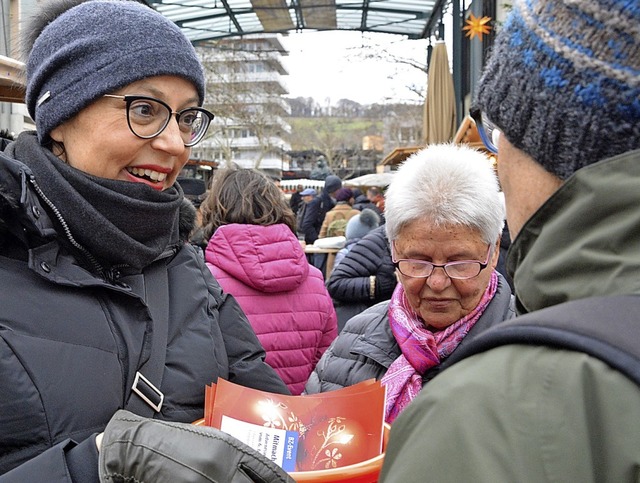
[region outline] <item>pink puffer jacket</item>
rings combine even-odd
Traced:
[[[285,224],[263,226],[239,224],[230,224],[218,228],[210,240],[205,252],[207,265],[224,290],[235,297],[246,314],[254,330],[267,353],[266,362],[274,368],[295,396],[301,393],[309,376],[319,359],[337,335],[337,318],[321,272],[309,264],[297,238]]]

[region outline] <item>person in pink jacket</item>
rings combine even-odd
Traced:
[[[246,314],[255,332],[267,353],[266,362],[275,369],[294,395],[300,394],[315,365],[337,335],[337,318],[321,272],[307,262],[304,252],[295,234],[295,217],[277,186],[261,172],[253,169],[230,169],[218,171],[213,180],[211,188],[201,207],[203,218],[203,235],[209,240],[205,250],[205,257],[207,265],[224,290],[235,297]]]

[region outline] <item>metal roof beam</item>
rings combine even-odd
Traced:
[[[294,10],[296,18],[296,29],[303,29],[304,27],[304,17],[298,0],[291,0],[291,6]]]
[[[360,27],[362,31],[366,30],[367,24],[367,18],[369,7],[369,0],[364,0],[362,10],[361,27]]]
[[[430,37],[437,26],[436,22],[440,22],[441,20],[443,9],[445,5],[449,0],[437,0],[433,7],[429,18],[422,33],[422,37],[426,38]]]
[[[228,1],[226,0],[221,0],[222,3],[231,21],[234,25],[239,35],[242,35],[244,32],[237,19],[235,14],[233,10],[229,5]]]

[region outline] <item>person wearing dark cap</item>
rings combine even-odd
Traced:
[[[325,217],[320,229],[319,238],[338,236],[344,236],[347,221],[361,212],[352,207],[353,199],[353,193],[351,189],[344,187],[335,192],[336,205],[331,210],[326,213]]]
[[[308,203],[312,201],[317,194],[316,190],[312,188],[306,188],[300,193],[301,197],[302,204],[300,206],[296,215],[296,233],[298,237],[301,241],[305,239],[304,233],[302,230],[302,225],[304,218],[305,213]]]
[[[314,198],[317,194],[317,191],[315,189],[311,188],[307,188],[300,192],[301,197],[307,197],[308,201],[309,201]]]
[[[325,184],[321,194],[309,202],[305,209],[305,213],[300,230],[304,233],[306,244],[313,244],[319,237],[320,230],[326,214],[330,210],[336,205],[335,194],[342,186],[342,181],[338,176],[330,175],[325,179]]]
[[[295,191],[291,195],[289,201],[289,205],[296,216],[299,209],[303,203],[301,192],[305,190],[302,184],[298,184]]]
[[[187,239],[189,230],[183,227],[185,205],[191,208],[176,180],[194,145],[204,138],[213,115],[201,107],[205,98],[205,74],[193,46],[176,25],[148,6],[132,1],[42,1],[29,24],[24,26],[26,57],[26,104],[37,131],[20,133],[0,156],[0,287],[0,407],[0,478],[3,482],[192,481],[235,481],[239,473],[255,475],[255,480],[286,481],[288,476],[267,458],[219,430],[190,424],[203,417],[205,386],[221,378],[266,391],[288,393],[285,384],[265,362],[265,353],[236,300],[224,293]]]
[[[487,148],[497,153],[497,171],[505,197],[507,220],[512,240],[506,265],[515,285],[517,317],[485,333],[458,363],[441,373],[393,424],[380,482],[419,482],[427,474],[430,481],[607,482],[635,482],[638,477],[640,438],[640,393],[637,356],[640,303],[638,232],[640,213],[640,12],[637,2],[614,0],[519,0],[499,32],[492,54],[479,85],[473,116]]]

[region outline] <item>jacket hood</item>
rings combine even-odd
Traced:
[[[220,226],[209,241],[205,254],[207,262],[226,272],[243,283],[261,292],[273,293],[290,291],[296,288],[308,277],[309,265],[299,241],[287,226],[283,224],[267,226],[236,224]]]
[[[640,151],[632,151],[583,168],[567,179],[557,192],[529,219],[514,241],[509,251],[506,270],[514,277],[518,313],[525,313],[571,300],[595,296],[640,293],[640,251],[638,245],[640,234]]]

